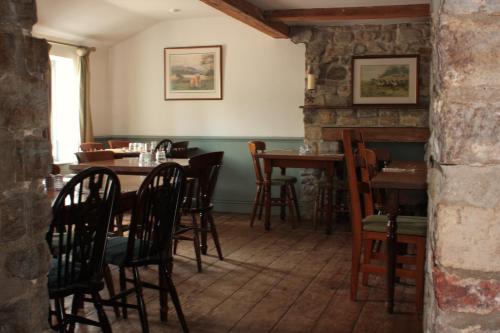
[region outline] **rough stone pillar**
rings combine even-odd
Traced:
[[[50,204],[44,194],[41,180],[48,172],[51,161],[50,146],[48,135],[49,87],[49,64],[48,53],[49,47],[46,41],[28,37],[32,26],[36,21],[36,8],[34,0],[0,0],[0,296],[0,332],[28,333],[44,331],[47,327],[48,298],[46,288],[49,257],[44,237],[50,218]]]
[[[425,332],[499,332],[500,326],[500,2],[493,0],[435,0],[433,4],[433,97],[430,123],[432,134],[429,147],[431,166],[429,177],[429,212],[430,222],[427,258]]]

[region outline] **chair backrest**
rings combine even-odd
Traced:
[[[80,152],[74,153],[77,157],[79,163],[91,162],[96,161],[110,160],[114,159],[114,154],[112,151],[108,151],[103,150],[103,151]]]
[[[122,148],[128,148],[129,146],[130,141],[128,140],[108,140],[108,144],[109,148],[113,149]]]
[[[102,143],[94,142],[86,142],[81,144],[80,145],[80,150],[84,152],[95,151],[104,149],[104,145]]]
[[[348,189],[349,187],[351,211],[350,210],[353,240],[358,246],[361,239],[362,225],[361,225],[363,216],[360,195],[360,190],[364,197],[364,202],[368,201],[368,195],[371,199],[371,192],[368,184],[364,183],[361,178],[370,177],[366,174],[367,170],[359,167],[361,165],[365,162],[361,155],[364,156],[366,150],[361,131],[354,129],[345,129],[342,133],[342,138],[344,150],[344,155],[347,173]],[[368,211],[369,210],[365,209],[365,216]],[[373,205],[371,209],[373,210]]]
[[[260,159],[259,159],[254,155],[257,153],[263,152],[266,150],[266,146],[265,142],[261,141],[251,141],[249,142],[248,143],[248,148],[251,155],[254,168],[257,183],[258,182],[263,182],[263,176],[261,168]]]
[[[165,151],[165,153],[169,158],[171,155],[171,151],[173,144],[173,142],[169,139],[163,139],[155,147],[153,152],[155,153],[159,150],[161,150]]]
[[[188,149],[189,141],[180,141],[178,142],[174,142],[171,147],[171,151],[170,154],[172,158],[187,158],[188,156]]]
[[[183,168],[179,165],[175,163],[162,163],[150,172],[141,185],[137,193],[137,200],[133,210],[129,233],[126,257],[126,262],[147,263],[158,259],[162,260],[166,260],[171,257],[172,242],[174,226],[180,215],[180,208],[184,193],[186,180]]]
[[[46,238],[55,261],[57,261],[55,281],[50,286],[56,290],[65,290],[77,284],[87,281],[101,281],[103,260],[108,228],[112,217],[113,208],[120,194],[120,185],[119,180],[115,173],[106,168],[98,167],[91,167],[74,176],[62,189],[53,204],[52,210],[53,216]]]
[[[197,187],[195,192],[197,200],[196,199],[197,208],[207,207],[210,205],[217,181],[219,171],[222,166],[222,163],[224,152],[220,151],[221,152],[215,152],[197,155],[191,158],[189,162],[189,168],[188,175],[193,178],[195,178]]]

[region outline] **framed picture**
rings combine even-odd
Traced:
[[[406,105],[418,103],[418,85],[419,59],[418,55],[405,55],[403,56],[367,56],[353,57],[352,64],[352,87],[353,105],[391,105],[404,104]]]
[[[165,100],[221,100],[223,96],[222,87],[222,45],[215,45],[213,46],[179,47],[165,48],[164,51]]]

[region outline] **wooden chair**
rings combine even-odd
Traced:
[[[174,253],[176,253],[177,243],[181,240],[186,240],[193,241],[197,264],[198,272],[202,272],[202,267],[201,254],[207,255],[207,248],[206,244],[207,238],[207,234],[210,233],[215,244],[219,259],[223,261],[223,256],[216,226],[212,215],[213,205],[211,201],[214,192],[222,162],[224,152],[214,152],[195,156],[190,159],[189,164],[188,176],[194,179],[191,188],[188,190],[183,211],[191,216],[191,224],[179,223],[174,238]],[[199,215],[199,222],[196,220]],[[185,234],[192,233],[192,236]],[[190,199],[194,196],[194,200]]]
[[[167,296],[170,295],[177,313],[178,318],[184,332],[189,332],[171,275],[172,267],[172,238],[175,225],[179,217],[185,186],[185,175],[182,167],[175,163],[163,163],[155,168],[146,178],[137,192],[137,201],[133,211],[131,224],[128,237],[114,237],[109,239],[106,249],[105,264],[118,266],[120,278],[120,292],[116,295],[110,275],[106,280],[107,286],[111,296],[109,300],[104,300],[102,304],[122,308],[123,317],[127,319],[127,308],[138,309],[141,325],[143,332],[149,332],[146,308],[143,297],[143,288],[151,288],[159,291],[160,315],[162,321],[167,320]],[[158,286],[141,280],[139,267],[158,266],[159,282]],[[129,304],[126,296],[131,293],[136,293],[137,304]],[[127,269],[131,269],[133,279],[126,278]],[[131,282],[134,286],[127,290],[127,282]]]
[[[373,200],[370,185],[370,175],[373,171],[373,153],[367,153],[360,130],[343,130],[343,137],[344,150],[348,179],[348,186],[350,191],[352,234],[353,240],[351,278],[351,299],[356,300],[360,272],[364,274],[363,280],[367,283],[367,274],[387,274],[386,266],[374,263],[374,260],[387,261],[387,254],[372,250],[375,241],[385,242],[387,235],[387,215],[373,215]],[[416,303],[418,311],[422,311],[423,303],[425,251],[427,223],[427,218],[415,216],[398,216],[397,242],[403,244],[414,244],[416,251],[416,256],[399,255],[396,259],[398,264],[410,265],[415,266],[415,270],[400,266],[396,271],[396,276],[416,279]],[[363,208],[360,198],[361,194],[363,198]]]
[[[334,205],[332,209],[335,214],[344,214],[348,213],[348,209],[344,203],[349,201],[349,195],[346,181],[343,178],[343,173],[344,169],[341,164],[336,164],[336,176],[331,191],[336,193]],[[318,187],[314,203],[314,208],[312,220],[314,229],[317,229],[318,220],[323,221],[326,210],[327,201],[326,196],[328,187],[327,181],[321,177],[318,182]],[[345,193],[345,196],[341,195]]]
[[[153,153],[155,153],[159,150],[164,150],[167,157],[171,157],[171,151],[173,144],[173,142],[169,139],[163,139],[157,144],[153,151]]]
[[[128,148],[129,146],[130,141],[128,140],[108,140],[108,144],[109,148],[113,149],[124,148]]]
[[[171,150],[170,154],[172,158],[188,158],[188,149],[189,141],[178,141],[180,142],[176,142],[172,143]]]
[[[48,275],[48,287],[50,299],[54,300],[55,310],[50,309],[49,322],[53,328],[60,332],[72,331],[76,323],[98,326],[105,332],[111,332],[110,324],[103,309],[99,291],[103,289],[103,263],[107,232],[112,216],[113,207],[118,200],[120,192],[120,184],[118,178],[110,169],[94,167],[85,170],[73,177],[60,192],[52,207],[53,216],[46,238],[53,258],[50,271]],[[77,313],[80,305],[84,300],[83,295],[91,295],[90,301],[95,305],[99,322],[94,321],[84,317],[79,317]],[[64,298],[73,294],[73,301],[70,315],[66,313],[64,307]],[[55,316],[56,324],[51,322]]]
[[[53,175],[57,175],[61,173],[61,169],[59,165],[55,164],[52,164],[51,166],[51,170],[50,174]]]
[[[112,151],[108,151],[102,150],[104,151],[90,151],[86,152],[84,151],[75,153],[76,156],[79,163],[91,162],[96,161],[110,160],[114,159],[114,154]]]
[[[296,177],[285,175],[283,169],[281,175],[273,175],[271,181],[271,186],[279,186],[280,190],[280,198],[271,198],[271,206],[281,206],[280,219],[285,219],[287,205],[291,216],[296,215],[299,222],[300,222],[300,215],[296,193],[294,185],[297,181]],[[262,173],[260,160],[256,156],[257,153],[266,151],[266,144],[262,141],[251,141],[247,143],[251,155],[255,173],[257,190],[253,205],[250,227],[254,225],[254,221],[258,211],[258,219],[261,220],[265,197],[264,190],[264,178]],[[292,220],[293,227],[295,227],[295,220]]]
[[[134,198],[133,193],[126,193],[124,198],[127,200],[122,200],[117,206],[117,209],[114,214],[114,218],[112,223],[110,227],[110,232],[115,232],[121,235],[127,229],[123,224],[123,217],[125,212],[129,211],[130,201]],[[103,150],[101,151],[78,152],[74,154],[76,155],[79,163],[110,160],[114,159],[114,153],[111,151],[107,151]]]
[[[82,152],[86,152],[95,151],[104,150],[104,146],[102,143],[94,142],[85,142],[81,144],[80,145],[80,149]]]

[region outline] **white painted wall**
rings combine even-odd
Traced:
[[[302,111],[298,107],[303,104],[305,53],[304,45],[295,45],[289,40],[274,39],[229,17],[211,18],[178,20],[162,22],[110,48],[109,53],[109,112],[105,115],[107,107],[99,104],[108,102],[103,99],[93,106],[96,134],[101,135],[223,136],[270,136],[303,137]],[[223,44],[223,71],[224,97],[222,101],[164,101],[164,79],[163,48],[168,47],[210,45]]]

